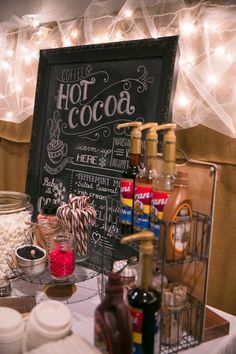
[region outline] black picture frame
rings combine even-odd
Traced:
[[[34,220],[44,204],[49,202],[57,204],[67,200],[69,193],[95,195],[92,199],[97,210],[104,212],[107,194],[117,197],[119,193],[119,175],[128,163],[129,130],[118,131],[115,126],[119,123],[136,120],[147,122],[154,121],[160,123],[170,122],[172,118],[172,107],[177,78],[178,58],[178,36],[169,37],[63,48],[41,50],[40,54],[30,150],[26,188],[26,192],[30,195],[34,210]],[[104,215],[96,223],[96,234],[104,232]],[[107,241],[107,255],[114,253],[112,236]],[[123,146],[115,143],[115,137],[126,141]],[[100,260],[95,255],[92,262],[94,267]],[[100,190],[96,187],[102,179]],[[98,236],[94,243],[99,246]],[[93,176],[102,176],[97,179]]]

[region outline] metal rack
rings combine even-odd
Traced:
[[[212,223],[214,212],[214,206],[217,176],[217,165],[195,160],[190,160],[183,154],[184,158],[178,160],[176,166],[176,171],[180,170],[189,174],[189,187],[190,197],[194,211],[190,220],[177,223],[183,227],[190,227],[190,236],[188,244],[187,252],[182,258],[177,260],[173,254],[172,259],[167,259],[165,255],[165,251],[168,247],[168,234],[170,229],[178,225],[175,223],[162,223],[165,235],[165,242],[163,248],[155,260],[162,274],[166,277],[170,283],[184,284],[187,288],[187,300],[185,306],[181,307],[175,306],[167,308],[162,305],[161,313],[160,348],[160,353],[171,354],[198,345],[203,341],[204,335],[205,310],[207,290],[209,261],[211,247]],[[110,215],[119,203],[119,199],[108,196],[107,201],[105,232],[113,232],[112,236],[119,242],[120,234],[112,220],[115,220],[114,215]],[[117,259],[126,258],[131,255],[137,255],[138,244],[134,242],[125,248],[122,258],[120,253],[118,258],[116,252],[113,252],[113,262]],[[156,168],[160,171],[160,167],[162,155],[160,154],[156,161]],[[164,297],[165,288],[161,287],[162,297]],[[173,335],[173,323],[175,332]]]

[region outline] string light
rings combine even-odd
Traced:
[[[99,37],[95,36],[93,38],[93,43],[96,44],[100,43],[100,41]]]
[[[79,32],[77,30],[73,30],[70,35],[71,35],[72,38],[76,39],[78,36]]]
[[[34,19],[32,24],[33,28],[37,28],[40,24],[39,20],[37,20],[36,18]]]
[[[6,52],[6,56],[10,58],[13,57],[14,53],[14,51],[12,50],[7,50]]]
[[[108,34],[104,34],[101,38],[101,42],[108,42],[110,37],[109,36]]]
[[[204,30],[207,31],[209,30],[210,26],[208,22],[206,20],[203,25]]]
[[[121,40],[122,39],[122,35],[121,31],[116,31],[115,35],[115,39],[117,40]]]
[[[209,31],[213,32],[217,30],[218,27],[217,24],[213,23],[208,23],[210,22],[206,21],[203,23],[203,27],[205,32]]]
[[[210,85],[214,85],[218,83],[218,77],[214,74],[208,74],[206,78],[207,81]]]
[[[5,70],[10,68],[10,66],[8,62],[6,61],[2,61],[1,64],[2,69],[6,69]]]
[[[187,55],[185,55],[187,56],[183,58],[182,56],[179,60],[179,64],[182,66],[184,66],[193,67],[195,62],[194,57],[193,55],[189,54]]]
[[[186,22],[188,21],[181,23],[180,26],[180,30],[182,35],[190,35],[194,33],[195,31],[195,27],[192,22]]]
[[[18,85],[15,87],[15,91],[18,92],[22,92],[22,86],[21,85]]]
[[[72,46],[72,44],[71,40],[70,40],[67,38],[63,40],[63,46]]]
[[[129,9],[130,10],[126,10],[124,14],[124,17],[128,18],[132,17],[133,13],[133,11]]]
[[[215,49],[215,53],[220,56],[225,55],[225,51],[226,51],[224,46],[220,46]]]
[[[155,38],[162,36],[180,35],[179,43],[181,54],[180,60],[181,72],[178,79],[180,84],[177,85],[176,100],[178,112],[183,111],[182,117],[189,112],[189,117],[194,116],[192,113],[196,106],[200,107],[205,104],[205,92],[215,94],[213,101],[216,106],[218,99],[213,89],[216,85],[223,89],[224,79],[232,80],[229,84],[225,81],[225,85],[231,86],[235,72],[235,64],[236,54],[234,50],[236,42],[231,45],[230,40],[236,33],[236,25],[228,24],[225,18],[221,19],[221,8],[216,8],[218,17],[212,12],[210,17],[208,13],[201,10],[202,3],[193,7],[184,8],[177,0],[173,2],[179,6],[179,11],[167,11],[167,13],[151,13],[152,8],[142,12],[130,7],[130,2],[126,1],[126,6],[122,6],[117,15],[109,14],[111,21],[107,27],[107,21],[103,21],[103,17],[98,13],[87,22],[87,33],[83,33],[83,28],[79,19],[72,21],[55,22],[44,25],[40,23],[37,15],[30,15],[26,23],[24,32],[25,36],[16,36],[15,43],[12,38],[6,41],[8,48],[2,47],[3,51],[0,67],[2,71],[4,81],[1,86],[2,93],[0,98],[8,100],[8,97],[17,97],[16,105],[20,102],[19,98],[28,97],[25,90],[29,91],[30,85],[35,86],[39,49],[54,48],[62,45],[67,46],[77,45],[79,37],[88,39],[84,44],[126,40],[139,39],[151,36]],[[197,99],[202,103],[198,105],[190,104]],[[20,72],[16,70],[23,62]],[[190,85],[194,85],[194,90],[189,90]],[[20,111],[20,105],[14,113],[17,117],[17,110]],[[15,86],[15,81],[23,84]],[[192,96],[197,94],[201,93],[197,98]],[[208,101],[207,107],[211,106]],[[236,11],[236,6],[232,8]],[[215,105],[213,110],[215,114]]]
[[[233,62],[233,58],[231,54],[229,53],[227,53],[226,56],[227,60],[232,63]]]
[[[31,55],[26,55],[28,56],[24,56],[24,58],[23,58],[26,64],[30,64],[32,60],[32,59]]]
[[[179,106],[182,107],[187,107],[189,105],[190,101],[188,97],[184,95],[182,95],[178,97],[177,101]]]

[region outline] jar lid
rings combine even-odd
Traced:
[[[136,269],[128,265],[121,271],[122,278],[123,277],[136,277],[137,273]],[[120,261],[115,261],[113,265],[113,270],[114,272],[118,272],[120,270],[127,264],[127,260],[118,260]]]
[[[68,327],[71,323],[71,314],[68,308],[64,304],[54,300],[49,300],[39,304],[35,307],[33,311],[36,324],[45,330],[53,333],[68,330]]]
[[[0,337],[4,337],[9,336],[9,332],[11,335],[11,337],[18,332],[20,327],[22,326],[23,320],[19,312],[11,308],[2,306],[0,308]]]
[[[50,215],[56,215],[56,212],[59,206],[60,205],[52,204],[47,204],[43,206],[42,210],[43,214]]]

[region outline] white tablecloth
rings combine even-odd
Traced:
[[[192,348],[188,348],[187,350],[180,352],[191,354],[236,354],[236,317],[214,308],[209,306],[209,308],[230,322],[230,334],[207,342]],[[73,314],[74,322],[73,330],[91,343],[93,343],[94,338],[93,329],[94,323],[93,316],[95,309],[100,302],[100,297],[97,295],[92,298],[83,302],[71,304],[69,306]]]
[[[73,318],[73,332],[78,334],[92,344],[94,343],[94,312],[100,301],[97,284],[99,283],[99,275],[98,277],[84,282],[78,283],[76,292],[68,299],[64,300],[72,312]],[[214,340],[204,343],[193,348],[189,348],[181,353],[196,354],[236,354],[236,317],[211,307],[208,307],[230,322],[230,334]],[[47,296],[41,291],[43,287],[32,284],[27,284],[26,282],[18,281],[14,291],[16,296],[25,295],[32,295],[36,293],[37,303],[47,299]]]

